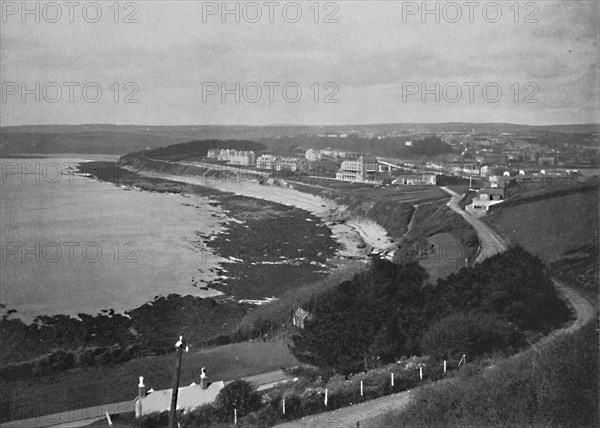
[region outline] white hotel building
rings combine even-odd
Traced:
[[[336,174],[336,179],[340,180],[356,182],[374,182],[376,179],[376,173],[378,166],[377,160],[374,157],[362,155],[355,160],[349,160],[342,162],[340,169]]]

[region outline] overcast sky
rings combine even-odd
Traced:
[[[72,23],[66,3],[27,2],[30,9],[39,8],[39,24],[34,13],[23,15],[21,2],[2,2],[1,45],[1,70],[2,90],[1,125],[105,123],[162,125],[207,124],[348,124],[406,122],[507,122],[527,124],[598,123],[599,97],[599,2],[593,0],[519,2],[518,15],[512,1],[464,3],[428,2],[429,9],[439,8],[439,23],[434,13],[421,15],[421,2],[382,1],[294,2],[281,1],[271,6],[266,2],[228,2],[229,9],[239,8],[239,23],[234,14],[221,15],[221,2],[154,1],[121,3],[117,17],[113,1],[97,3],[102,14],[97,23],[95,4],[83,1],[73,10]],[[223,85],[229,90],[223,103],[221,89]],[[39,104],[34,98],[38,81]],[[87,101],[81,94],[87,83]],[[31,91],[23,101],[23,88]],[[428,92],[422,100],[422,83]],[[236,82],[240,85],[236,103]],[[73,99],[69,100],[69,81]]]

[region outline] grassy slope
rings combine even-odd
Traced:
[[[421,264],[429,272],[431,280],[435,282],[439,278],[443,278],[463,267],[465,257],[472,261],[476,253],[478,243],[475,233],[471,227],[463,218],[446,207],[445,201],[428,203],[420,205],[415,211],[410,230],[400,244],[402,246],[397,253],[395,261],[400,262],[415,257],[419,258]]]
[[[418,391],[409,407],[401,412],[393,412],[378,419],[380,426],[598,426],[598,341],[597,322],[593,321],[573,335],[564,334],[557,339],[532,350],[501,362],[494,367],[474,376],[465,370],[460,377],[452,382],[428,387]],[[473,372],[474,367],[469,364],[466,368]]]
[[[111,368],[99,367],[73,370],[56,375],[2,384],[2,420],[11,420],[15,417],[24,418],[104,404],[114,403],[134,399],[137,393],[138,376],[144,376],[147,388],[164,389],[172,387],[175,364],[175,353],[164,356],[138,359]],[[247,342],[221,346],[184,355],[181,376],[181,384],[186,385],[194,381],[198,382],[200,368],[206,366],[211,381],[220,380],[229,380],[293,366],[298,363],[281,341]],[[12,407],[10,403],[17,403],[21,406],[18,415],[5,414],[7,408]]]
[[[446,198],[447,194],[435,186],[404,186],[376,187],[367,184],[351,183],[332,180],[304,178],[302,180],[305,184],[295,182],[290,186],[296,190],[326,198],[347,206],[349,210],[353,215],[370,219],[383,226],[390,237],[399,238],[405,234],[414,210],[413,204],[419,204]]]
[[[566,251],[595,243],[598,239],[598,187],[583,191],[571,193],[534,201],[506,207],[499,206],[483,219],[512,243],[517,243],[546,262],[551,261]]]

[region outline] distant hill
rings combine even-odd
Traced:
[[[31,125],[0,127],[0,154],[37,153],[84,153],[123,154],[193,140],[250,140],[264,143],[268,149],[289,151],[295,145],[307,144],[307,139],[317,139],[317,144],[354,151],[370,151],[376,154],[378,146],[387,144],[377,138],[370,140],[367,136],[399,136],[398,143],[405,137],[411,139],[413,135],[420,134],[421,138],[441,132],[458,133],[473,133],[480,135],[495,135],[506,134],[511,137],[525,137],[538,140],[542,143],[551,144],[555,141],[568,142],[597,141],[598,124],[534,126],[502,123],[466,123],[403,123],[314,126],[301,125],[233,126],[226,125],[178,126],[115,125],[109,124],[59,125]],[[352,142],[349,137],[361,135],[360,141]],[[361,149],[348,148],[349,144]],[[340,138],[345,134],[349,138]]]
[[[0,155],[5,156],[17,154],[29,154],[34,153],[38,154],[61,153],[100,154],[121,154],[150,148],[154,148],[188,140],[179,137],[150,134],[138,134],[126,132],[98,131],[87,131],[85,132],[57,133],[36,132],[32,133],[27,132],[19,133],[2,132],[0,136]]]

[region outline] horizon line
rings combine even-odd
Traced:
[[[33,123],[17,125],[0,125],[0,129],[4,128],[56,126],[100,126],[163,127],[251,127],[255,128],[266,127],[332,127],[355,126],[375,126],[398,125],[469,125],[473,124],[480,125],[509,125],[535,127],[558,126],[593,126],[600,127],[600,122],[596,123],[563,123],[541,124],[533,124],[506,122],[485,122],[451,121],[443,122],[384,122],[362,123],[340,124],[295,124],[291,123],[275,124],[263,124],[259,125],[241,124],[180,124],[176,125],[172,124],[122,124],[116,123],[96,122],[71,124],[67,123],[37,124]]]

